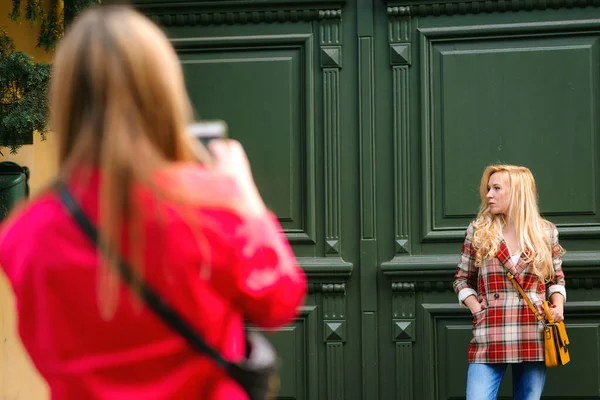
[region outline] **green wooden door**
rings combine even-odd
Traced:
[[[597,202],[600,195],[598,182],[599,153],[600,47],[600,11],[588,2],[534,1],[490,1],[437,4],[421,2],[388,4],[389,60],[391,65],[377,90],[391,104],[391,116],[383,110],[381,119],[394,122],[376,133],[386,136],[384,147],[393,147],[393,165],[384,167],[396,171],[386,186],[395,188],[387,207],[394,207],[396,255],[385,232],[380,237],[381,270],[391,283],[391,296],[384,293],[385,280],[381,280],[379,316],[391,315],[395,345],[381,360],[380,366],[391,366],[392,372],[380,367],[381,375],[398,384],[396,390],[384,398],[447,399],[464,398],[466,370],[466,346],[471,337],[471,315],[460,307],[450,285],[466,227],[478,210],[478,182],[486,164],[501,162],[528,166],[534,173],[539,189],[541,209],[545,216],[558,225],[563,246],[570,252],[563,258],[568,292],[566,319],[572,343],[570,365],[549,371],[543,398],[565,399],[600,398],[598,254],[600,218]],[[502,398],[511,399],[511,381],[509,373],[499,392]],[[383,310],[384,304],[391,304],[391,311]]]
[[[183,62],[188,88],[199,118],[227,120],[231,135],[246,146],[259,188],[271,209],[276,213],[309,279],[309,295],[297,321],[271,337],[284,359],[281,398],[314,400],[439,399],[464,399],[467,362],[466,352],[471,333],[471,315],[459,305],[450,287],[466,227],[478,208],[477,185],[486,164],[502,162],[526,165],[536,174],[543,213],[558,225],[562,243],[569,252],[564,259],[569,295],[566,311],[573,361],[566,367],[548,372],[545,399],[600,399],[600,213],[599,148],[600,84],[600,11],[591,0],[396,1],[372,0],[184,0],[178,1],[136,0],[137,7],[165,28]],[[502,398],[510,398],[510,373],[501,389]]]

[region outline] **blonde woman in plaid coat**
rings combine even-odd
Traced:
[[[543,327],[536,319],[531,310],[512,285],[506,274],[506,267],[515,276],[539,311],[544,316],[542,305],[548,295],[552,304],[551,311],[555,320],[563,321],[563,305],[566,298],[565,284],[561,256],[564,252],[558,241],[558,231],[554,225],[540,216],[537,201],[535,182],[531,171],[524,167],[505,165],[487,166],[481,181],[480,192],[482,201],[478,217],[467,229],[459,263],[455,274],[454,287],[461,305],[467,307],[473,315],[473,338],[469,345],[468,355],[467,400],[479,400],[496,399],[500,384],[509,363],[513,373],[513,400],[536,400],[540,398],[544,387],[546,370],[544,360]]]

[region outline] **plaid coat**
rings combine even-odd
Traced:
[[[558,232],[555,226],[551,225],[548,233],[551,237],[555,275],[553,282],[545,284],[538,279],[529,264],[524,263],[522,255],[515,266],[511,258],[506,244],[503,239],[495,258],[484,260],[479,267],[474,266],[475,252],[472,246],[474,229],[471,223],[467,229],[453,286],[463,307],[462,300],[470,294],[475,294],[482,305],[483,309],[473,315],[473,336],[468,349],[468,363],[515,363],[527,361],[544,361],[543,326],[537,320],[525,301],[519,298],[518,294],[508,278],[504,266],[508,268],[519,282],[542,316],[544,316],[542,302],[546,300],[546,296],[556,292],[562,293],[566,301],[565,282],[559,252],[561,248],[558,241]]]

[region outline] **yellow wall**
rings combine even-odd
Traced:
[[[4,275],[0,272],[0,400],[45,400],[49,398],[47,386],[35,369],[21,343],[17,331],[14,297],[11,289]],[[34,145],[23,146],[16,155],[10,155],[7,149],[1,149],[5,157],[0,157],[0,161],[13,161],[29,167],[31,172],[30,184],[32,195],[48,183],[56,173],[57,167],[54,149],[53,134],[49,132],[45,141],[41,141],[39,135],[34,135]],[[33,27],[27,22],[15,23],[8,18],[13,3],[9,0],[0,0],[0,24],[14,40],[16,49],[33,56],[35,61],[51,62],[53,55],[36,46],[39,28]]]

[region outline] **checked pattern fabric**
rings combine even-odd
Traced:
[[[460,258],[454,278],[454,290],[460,298],[461,291],[475,292],[483,308],[480,312],[473,315],[473,337],[469,344],[468,355],[468,363],[515,363],[527,361],[544,361],[543,325],[539,323],[525,301],[521,299],[506,275],[505,266],[510,270],[541,314],[545,316],[542,304],[546,299],[547,293],[558,291],[565,293],[564,289],[565,281],[560,254],[561,248],[558,242],[558,231],[553,224],[548,231],[553,248],[553,264],[555,271],[554,281],[544,284],[533,272],[531,266],[524,261],[524,253],[516,263],[512,261],[507,244],[502,240],[495,258],[484,260],[480,266],[474,266],[475,252],[472,246],[474,229],[471,223],[466,232]]]

